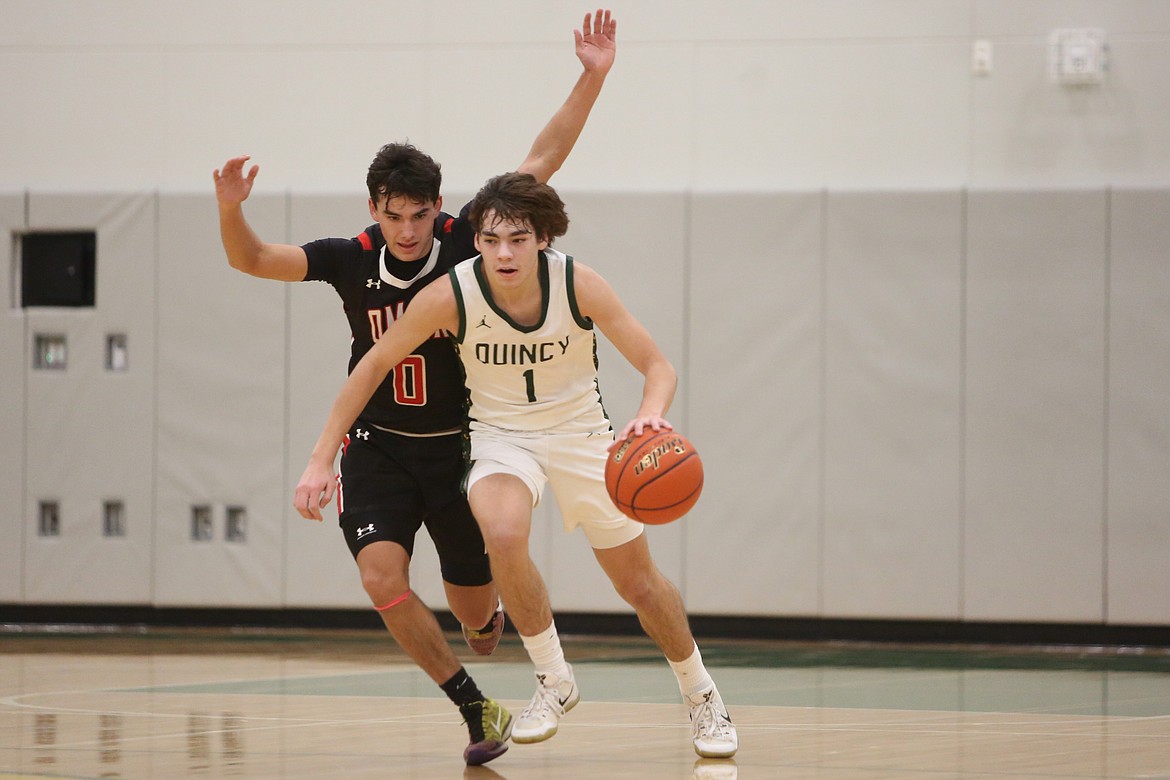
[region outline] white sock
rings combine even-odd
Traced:
[[[562,680],[570,679],[571,675],[566,662],[554,622],[545,630],[534,636],[528,636],[520,635],[524,646],[534,664],[537,673],[552,673]]]
[[[714,686],[713,680],[705,668],[700,652],[696,644],[693,653],[686,659],[680,662],[668,661],[677,678],[680,690],[683,696],[689,700],[694,696],[709,689]]]

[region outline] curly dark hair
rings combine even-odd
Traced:
[[[555,238],[562,236],[567,232],[569,220],[564,203],[552,187],[538,181],[529,173],[509,172],[489,179],[479,191],[469,205],[468,219],[477,233],[484,229],[483,219],[489,212],[493,212],[495,221],[505,220],[528,225],[539,240],[546,240],[551,244]]]
[[[369,167],[366,181],[370,198],[376,204],[385,199],[399,197],[422,203],[433,203],[439,199],[442,178],[439,164],[429,156],[407,142],[386,144],[378,152]]]

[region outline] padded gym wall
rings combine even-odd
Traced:
[[[875,192],[871,193],[829,193],[826,197],[825,296],[824,496],[823,613],[851,617],[906,617],[955,619],[962,606],[960,495],[961,482],[962,256],[963,195],[956,192]]]
[[[574,223],[557,246],[605,274],[680,370],[680,389],[669,418],[698,444],[708,471],[704,496],[684,522],[647,531],[656,556],[695,614],[1149,623],[1170,621],[1163,556],[1169,538],[1165,474],[1170,464],[1170,299],[1166,261],[1170,196],[1165,190],[941,191],[693,194],[564,193]],[[368,603],[332,515],[323,526],[300,519],[290,507],[291,492],[345,372],[348,335],[336,294],[324,284],[288,284],[253,279],[228,268],[220,247],[211,195],[33,195],[28,225],[42,229],[94,229],[98,238],[98,304],[93,310],[10,311],[3,320],[4,457],[20,517],[5,521],[26,540],[0,573],[5,601],[225,606],[363,607]],[[537,510],[531,549],[560,610],[623,611],[580,534],[565,535],[551,497]],[[299,243],[314,237],[354,234],[368,224],[363,195],[252,196],[247,216],[262,236]],[[624,424],[638,402],[641,380],[603,337],[600,343],[601,393],[617,425]],[[31,368],[32,334],[50,330],[68,337],[69,370],[51,373]],[[430,543],[421,538],[413,584],[437,608],[445,602]],[[129,371],[109,376],[101,363],[104,337],[115,329],[128,336]],[[100,504],[116,494],[125,500],[127,537],[102,538]],[[52,493],[61,503],[61,537],[37,537],[38,498]],[[246,540],[226,540],[228,507],[246,508]],[[0,198],[0,218],[23,230],[23,197]],[[192,506],[208,506],[211,539],[192,541]]]
[[[228,267],[218,232],[218,214],[214,196],[171,194],[159,196],[159,316],[157,504],[157,552],[154,559],[156,604],[170,606],[280,606],[285,554],[285,494],[280,485],[284,469],[286,394],[286,305],[282,285],[249,277]],[[256,194],[248,201],[248,218],[259,233],[279,239],[286,233],[284,197]]]
[[[56,194],[32,191],[28,196],[28,230],[93,230],[97,245],[95,307],[74,308],[47,307],[26,310],[25,354],[32,354],[37,335],[64,336],[67,352],[66,369],[39,369],[21,364],[27,381],[24,412],[27,433],[23,513],[26,530],[24,536],[24,600],[33,603],[148,603],[151,598],[155,400],[155,366],[156,200],[153,194],[96,193]],[[60,521],[55,535],[39,535],[36,530],[42,504],[57,503]],[[121,534],[103,535],[105,506],[121,504]],[[109,338],[125,336],[124,362],[109,365]]]
[[[823,527],[822,514],[824,352],[824,202],[821,193],[697,193],[690,198],[688,231],[691,284],[684,305],[688,310],[687,404],[688,434],[705,461],[705,492],[684,524],[687,541],[685,592],[689,610],[704,614],[779,614],[805,616],[822,614]]]
[[[19,262],[19,253],[14,234],[25,230],[25,194],[4,192],[0,195],[0,303],[4,308],[0,321],[0,491],[5,507],[0,514],[0,531],[9,542],[0,546],[0,602],[17,602],[23,599],[24,540],[27,534],[36,532],[27,523],[24,498],[25,466],[25,392],[26,374],[31,358],[26,352],[26,316],[21,304],[15,264]]]
[[[968,197],[966,262],[963,616],[983,620],[1104,621],[1104,452],[1106,192],[985,192],[972,192]]]
[[[1109,193],[1108,307],[1106,441],[1106,499],[1107,513],[1105,573],[1105,614],[1109,623],[1170,623],[1170,566],[1166,566],[1170,542],[1170,410],[1170,219],[1170,191],[1119,190]]]
[[[684,583],[689,608],[695,613],[1134,623],[1170,621],[1162,559],[1169,533],[1165,479],[1170,459],[1168,428],[1170,314],[1165,191],[1096,190],[693,195],[688,375],[690,433],[704,454],[709,476],[702,501],[685,521],[690,556]],[[719,225],[736,224],[736,251],[703,251],[720,241]],[[729,317],[701,317],[710,299],[728,302]],[[740,579],[721,576],[730,567],[753,574]]]

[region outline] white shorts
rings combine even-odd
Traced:
[[[613,440],[613,433],[562,433],[506,431],[478,426],[471,431],[471,458],[473,462],[466,481],[468,493],[476,481],[491,474],[502,473],[515,476],[524,482],[532,494],[534,507],[540,502],[546,483],[551,485],[563,518],[564,528],[568,533],[581,526],[591,546],[596,549],[613,548],[637,538],[644,530],[644,526],[622,514],[611,501],[605,487],[604,472],[609,446]]]

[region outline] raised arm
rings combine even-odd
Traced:
[[[260,166],[254,164],[245,177],[243,171],[244,165],[250,159],[247,155],[231,159],[213,173],[219,210],[221,239],[231,267],[254,276],[283,281],[303,281],[308,269],[307,256],[301,247],[292,245],[268,243],[261,240],[244,218],[242,205],[250,193]]]
[[[575,145],[615,58],[616,50],[616,21],[608,10],[598,9],[595,16],[586,12],[582,29],[574,31],[576,53],[584,68],[568,98],[538,135],[527,157],[517,170],[532,174],[539,182],[546,183],[561,166]]]
[[[659,348],[647,330],[622,303],[608,282],[595,271],[574,261],[574,287],[579,308],[582,314],[592,320],[632,366],[644,376],[642,401],[633,419],[617,433],[614,446],[633,435],[641,435],[646,426],[656,431],[673,429],[664,416],[672,403],[677,385],[677,375],[672,365]]]
[[[336,485],[333,473],[333,462],[346,434],[388,373],[418,346],[439,331],[454,332],[458,326],[458,310],[453,288],[447,276],[434,281],[416,295],[403,315],[394,321],[354,368],[335,400],[324,428],[313,450],[308,464],[295,491],[294,506],[303,518],[321,521],[320,511],[332,498]]]

